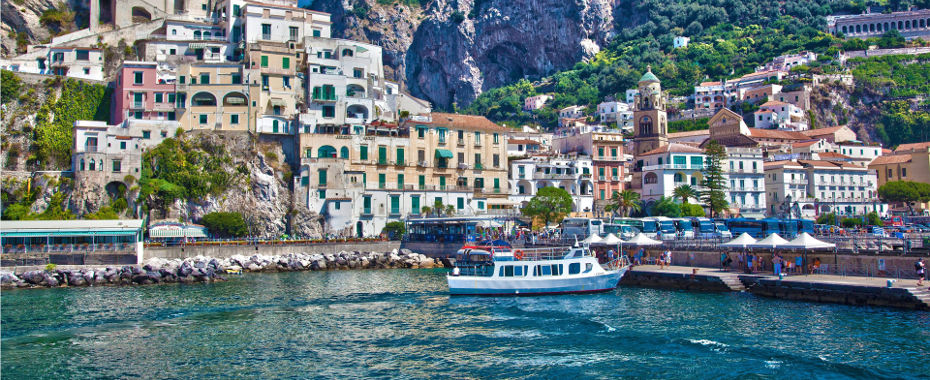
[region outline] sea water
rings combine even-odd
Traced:
[[[13,290],[0,293],[2,324],[2,377],[11,379],[42,378],[348,378],[371,377],[394,378],[446,377],[463,378],[747,378],[930,378],[930,313],[891,309],[796,302],[761,298],[745,293],[709,293],[629,288],[599,294],[512,298],[449,297],[443,271],[439,270],[373,270],[233,275],[227,283]]]

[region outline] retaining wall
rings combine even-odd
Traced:
[[[378,252],[389,252],[400,247],[400,241],[387,241],[383,242],[328,243],[323,243],[308,245],[258,245],[224,246],[215,245],[205,246],[148,247],[144,249],[144,258],[163,258],[167,259],[195,257],[200,255],[217,258],[226,258],[237,255],[251,256],[257,254],[273,256],[278,256],[290,253],[337,253],[341,251]]]
[[[893,307],[922,310],[928,310],[927,306],[904,288],[893,288],[845,284],[793,281],[781,281],[777,279],[766,279],[750,276],[740,276],[740,280],[748,287],[750,292],[755,295],[785,299],[863,306],[872,306]]]
[[[698,274],[694,275],[672,272],[663,272],[637,271],[631,270],[624,275],[620,282],[620,286],[638,286],[654,288],[690,290],[704,291],[725,292],[732,291],[730,287],[723,282],[722,279],[716,276]]]

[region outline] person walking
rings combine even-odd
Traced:
[[[801,255],[797,256],[795,260],[795,264],[796,272],[799,274],[803,274],[803,258]]]
[[[726,261],[728,257],[727,253],[725,252],[721,252],[720,259],[721,267],[722,271],[726,271]]]
[[[775,277],[776,276],[780,276],[781,272],[781,260],[780,256],[776,255],[775,255],[772,260],[773,264],[773,269]]]
[[[672,262],[672,254],[670,250],[667,250],[665,253],[665,263],[666,267],[670,267]]]
[[[917,285],[918,287],[923,285],[923,283],[925,276],[925,270],[926,266],[924,262],[923,258],[919,258],[915,265],[916,272],[918,280]]]

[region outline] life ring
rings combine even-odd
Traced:
[[[515,250],[514,253],[514,257],[518,260],[522,260],[524,257],[524,252],[521,250]]]

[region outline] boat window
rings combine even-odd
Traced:
[[[585,273],[586,273],[590,272],[593,268],[593,267],[592,263],[586,263]]]
[[[509,265],[503,267],[504,269],[504,276],[510,277],[514,276],[514,267]]]
[[[575,274],[579,274],[581,266],[580,263],[573,263],[569,264],[569,274],[571,275]]]
[[[504,268],[502,265],[499,270],[499,274],[498,275],[499,277],[503,277],[504,275]]]
[[[522,266],[516,266],[515,268],[514,266],[513,275],[515,276],[522,277],[524,272],[524,267]]]
[[[537,271],[540,275],[541,276],[547,276],[552,275],[551,267],[547,265],[545,266],[539,266],[537,267]]]
[[[552,275],[557,276],[558,276],[562,275],[563,271],[562,270],[562,265],[560,264],[553,264],[552,263],[551,268]]]

